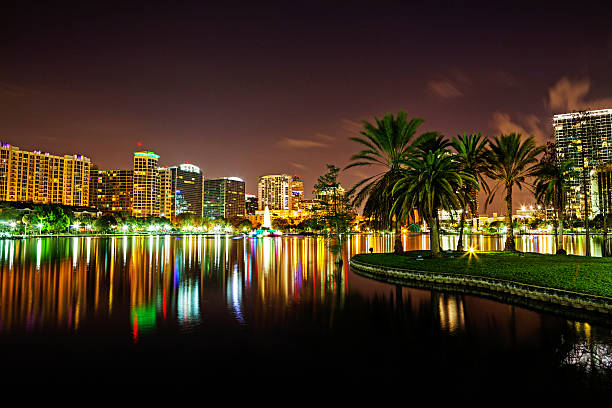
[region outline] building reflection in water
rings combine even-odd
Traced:
[[[105,320],[129,323],[134,341],[161,327],[178,326],[191,331],[202,324],[203,316],[226,319],[232,324],[249,325],[255,328],[275,327],[300,314],[318,319],[328,319],[325,327],[331,327],[347,306],[350,283],[352,308],[358,302],[372,303],[374,297],[391,301],[396,297],[395,314],[400,307],[404,316],[417,316],[424,307],[433,311],[437,326],[443,332],[457,334],[471,330],[495,330],[515,342],[530,337],[539,325],[538,318],[522,312],[518,320],[513,312],[508,316],[508,306],[471,297],[391,286],[349,273],[348,260],[353,254],[372,252],[392,252],[395,238],[390,234],[378,236],[365,234],[351,237],[347,242],[342,266],[335,265],[327,241],[319,237],[248,238],[223,236],[183,236],[52,238],[22,240],[0,239],[0,331],[4,333],[15,331],[77,331],[84,323]],[[554,238],[550,236],[522,236],[518,242],[524,250],[554,251]],[[568,361],[584,361],[587,355],[602,355],[597,364],[609,364],[609,350],[585,341],[591,354],[581,353],[581,345],[568,357]],[[467,242],[484,250],[503,249],[503,239],[470,235]],[[426,249],[430,243],[426,234],[405,234],[402,239],[406,249]],[[447,248],[456,244],[456,237],[444,237],[443,244]],[[567,242],[578,242],[571,236]]]

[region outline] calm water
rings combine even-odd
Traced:
[[[586,389],[606,392],[612,388],[612,325],[598,316],[578,317],[563,313],[548,312],[478,297],[442,291],[398,287],[366,279],[349,271],[347,259],[354,253],[392,250],[393,236],[353,235],[347,244],[344,265],[339,268],[332,263],[325,239],[312,237],[251,238],[175,236],[95,238],[53,238],[0,241],[0,352],[4,376],[32,381],[140,381],[174,372],[182,373],[181,381],[197,380],[203,376],[261,379],[270,376],[331,382],[349,378],[384,382],[388,378],[417,387],[433,385],[469,394],[474,388],[496,390],[519,386],[521,390],[581,391]],[[552,236],[526,236],[518,239],[519,249],[554,253]],[[469,245],[486,250],[503,249],[503,237],[470,237]],[[427,248],[427,235],[404,236],[404,246],[409,249]],[[566,246],[571,253],[583,252],[582,238],[568,237]],[[456,237],[444,237],[443,246],[455,245]],[[594,254],[598,251],[595,237]]]

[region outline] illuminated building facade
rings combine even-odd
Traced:
[[[89,158],[79,155],[72,155],[58,156],[38,151],[28,152],[2,142],[0,146],[0,200],[49,204],[61,204],[75,206],[89,206],[89,182],[91,162]]]
[[[160,213],[159,191],[160,187],[160,175],[158,169],[158,163],[159,155],[149,151],[134,152],[133,200],[132,215],[138,217],[158,217]]]
[[[165,167],[158,168],[159,180],[159,194],[158,198],[159,204],[159,216],[171,219],[174,217],[175,213],[174,214],[175,209],[174,202],[175,197],[173,185],[173,172],[171,168]]]
[[[591,174],[591,186],[592,196],[591,194],[593,216],[600,214],[610,214],[612,202],[612,163],[608,163],[597,166]]]
[[[174,202],[175,214],[189,213],[199,216],[203,216],[203,173],[199,167],[188,163],[186,163],[175,167],[171,167],[173,184],[173,190],[175,198]]]
[[[94,167],[91,171],[90,182],[90,206],[94,207],[103,212],[131,213],[132,209],[133,181],[134,170],[100,170]]]
[[[297,210],[301,208],[301,204],[304,198],[304,190],[303,181],[296,175],[294,175],[291,182],[291,210]]]
[[[259,201],[257,196],[250,194],[245,194],[245,206],[246,214],[249,215],[253,215],[258,209],[258,201]]]
[[[224,178],[208,179],[204,181],[204,194],[203,212],[204,216],[215,218],[221,217],[228,218],[245,215],[245,183],[242,179],[235,177],[222,177]]]
[[[569,159],[574,162],[577,175],[569,179],[569,186],[568,209],[569,213],[578,217],[583,217],[585,212],[584,203],[586,193],[589,218],[593,217],[591,191],[591,175],[596,166],[607,163],[612,162],[612,149],[608,146],[612,139],[612,109],[601,109],[603,110],[584,111],[554,115],[553,122],[557,151],[558,160],[562,162]]]
[[[267,205],[270,210],[292,210],[292,177],[285,174],[280,175],[270,175],[260,176],[258,184],[259,210],[264,210]]]

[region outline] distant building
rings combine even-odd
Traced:
[[[608,163],[597,166],[591,174],[592,206],[593,216],[600,214],[611,214],[612,196],[612,163]]]
[[[171,168],[165,167],[161,167],[157,169],[159,177],[158,202],[159,208],[159,216],[173,220],[175,214],[175,197],[174,178],[175,174]]]
[[[27,202],[47,204],[61,204],[73,206],[89,206],[89,182],[91,162],[89,158],[79,155],[72,155],[58,156],[38,151],[28,152],[6,143],[0,143],[0,201]]]
[[[139,217],[158,217],[160,213],[159,191],[160,185],[160,175],[158,171],[158,163],[159,155],[149,151],[134,152],[134,168],[133,191],[133,200],[132,215]]]
[[[245,206],[246,214],[249,215],[254,215],[255,213],[258,209],[258,201],[259,201],[257,196],[249,194],[245,194]]]
[[[304,199],[304,188],[302,180],[296,175],[294,175],[291,182],[291,210],[297,210],[301,208],[301,204]]]
[[[292,210],[292,177],[285,174],[281,174],[279,175],[270,175],[260,176],[258,184],[259,210],[264,210],[267,205],[270,210]]]
[[[245,216],[245,183],[242,179],[235,177],[222,177],[224,178],[208,179],[204,180],[203,207],[203,216],[216,218],[220,217],[229,218],[236,216]]]
[[[612,162],[612,150],[609,145],[612,141],[612,109],[601,109],[603,110],[583,111],[554,115],[553,122],[557,151],[558,160],[563,161],[570,159],[575,163],[577,175],[569,180],[568,212],[579,217],[583,217],[585,211],[584,204],[584,196],[587,195],[587,206],[591,207],[592,200],[591,196],[591,174],[598,165]],[[590,217],[594,216],[591,208],[587,208]]]
[[[173,174],[173,190],[175,194],[175,215],[179,215],[185,213],[193,214],[201,217],[203,214],[203,174],[200,167],[187,163],[174,167],[170,167]]]
[[[103,212],[125,213],[130,214],[132,210],[133,178],[134,170],[100,170],[94,167],[91,171],[90,182],[90,206],[95,208]]]

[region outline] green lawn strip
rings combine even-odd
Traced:
[[[355,255],[355,259],[368,264],[430,272],[438,272],[451,274],[479,276],[505,280],[532,285],[612,298],[612,258],[598,258],[566,255],[551,255],[528,253],[481,252],[471,256],[454,252],[445,252],[444,257],[437,259],[427,258],[429,251],[409,251],[403,255],[385,254],[361,254]],[[424,256],[423,260],[416,260],[417,255]]]

